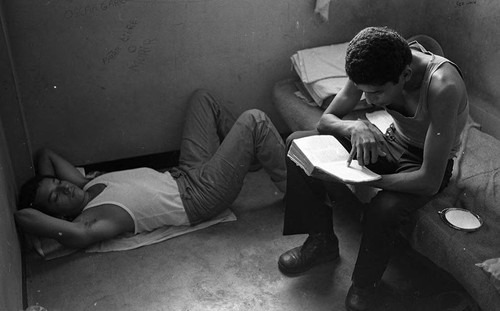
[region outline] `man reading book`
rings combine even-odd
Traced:
[[[382,189],[364,208],[362,240],[352,277],[352,285],[346,297],[347,310],[368,310],[372,302],[374,290],[381,279],[388,263],[398,230],[414,211],[421,207],[446,186],[451,176],[454,156],[460,145],[460,136],[468,117],[467,93],[461,73],[456,65],[444,57],[431,53],[416,41],[408,42],[396,32],[385,27],[369,27],[358,33],[349,43],[346,55],[345,66],[349,79],[324,112],[317,126],[317,133],[335,136],[350,153],[346,165],[354,159],[374,172],[380,174],[381,178],[363,184]],[[287,189],[285,203],[284,234],[309,234],[305,243],[282,254],[279,259],[279,269],[286,274],[295,274],[303,272],[318,264],[339,259],[338,240],[334,232],[331,208],[325,199],[327,192],[333,202],[345,201],[346,185],[340,182],[325,182],[309,176],[291,160],[287,158]],[[393,117],[394,121],[385,134],[367,120],[346,120],[342,118],[353,110],[363,94],[369,104],[386,110]],[[293,133],[288,142],[305,134]]]

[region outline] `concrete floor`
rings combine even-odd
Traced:
[[[336,210],[334,220],[337,234],[340,238],[341,260],[335,264],[325,264],[299,276],[290,278],[281,274],[277,268],[277,259],[281,253],[303,243],[305,236],[282,236],[283,203],[263,170],[247,175],[244,188],[233,208],[238,220],[233,222],[223,223],[160,243],[130,251],[92,254],[79,253],[46,262],[33,253],[28,254],[26,263],[28,305],[41,305],[49,311],[114,310],[176,311],[245,310],[274,310],[301,311],[344,310],[344,301],[358,249],[361,230],[356,214],[345,210]],[[452,292],[459,294],[458,299],[470,299],[460,286],[447,274],[431,264],[407,247],[400,246],[385,274],[378,293],[378,300],[374,305],[374,310],[424,310],[429,311],[446,309],[440,301],[444,294]]]

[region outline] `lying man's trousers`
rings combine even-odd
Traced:
[[[410,214],[427,203],[432,197],[385,190],[380,190],[370,203],[364,204],[358,201],[351,201],[353,206],[362,205],[364,210],[363,223],[363,235],[357,259],[352,278],[353,283],[360,287],[374,286],[380,281],[390,258],[398,232],[402,225],[409,220]],[[336,202],[356,199],[344,183],[328,182],[307,176],[303,170],[287,157],[287,189],[285,199],[284,235],[324,233],[333,232],[332,213],[332,208],[330,204],[325,203],[325,198],[330,197],[334,207]],[[386,139],[391,149],[397,157],[397,163],[390,162],[380,157],[376,164],[367,165],[371,170],[379,174],[386,174],[417,170],[421,166],[423,155],[423,150],[403,144],[400,137],[393,128],[388,131],[392,135],[386,135]],[[441,186],[440,191],[447,185],[452,173],[453,159],[449,159],[446,170]],[[296,132],[287,139],[288,147],[292,140],[300,137],[318,134],[314,131],[308,132]],[[350,140],[337,137],[347,150],[350,150]]]
[[[285,190],[286,175],[285,154],[285,148],[283,140],[268,116],[262,111],[255,109],[245,111],[236,120],[231,114],[220,102],[217,98],[205,90],[198,90],[191,96],[182,137],[179,162],[179,166],[169,171],[177,181],[180,194],[190,222],[193,225],[213,217],[228,208],[236,198],[242,188],[245,176],[251,164],[258,162],[269,175],[271,179],[281,191]]]

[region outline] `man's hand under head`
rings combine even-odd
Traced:
[[[348,165],[351,163],[352,159],[357,158],[359,165],[363,166],[377,162],[379,156],[386,157],[390,157],[390,153],[388,151],[387,144],[384,138],[384,134],[374,125],[370,122],[366,120],[360,120],[360,119],[353,123],[350,130],[351,136],[351,145],[352,145],[348,161]]]

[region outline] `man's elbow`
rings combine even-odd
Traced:
[[[38,159],[46,159],[50,158],[50,157],[53,153],[54,152],[50,149],[46,147],[43,147],[37,151],[36,155]]]
[[[23,217],[23,212],[24,214],[23,210],[17,210],[19,211],[15,211],[13,217],[14,215],[14,218],[15,222],[19,224],[22,223]]]
[[[31,233],[31,228],[30,224],[32,221],[32,216],[29,209],[20,209],[22,210],[15,211],[14,214],[14,219],[15,223],[19,226],[19,228],[27,233]]]
[[[423,185],[424,186],[420,189],[419,194],[425,196],[433,196],[437,194],[439,192],[440,188],[440,183],[437,182],[433,180],[433,181],[424,182]]]
[[[318,122],[316,126],[316,130],[321,134],[326,132],[327,130],[327,126],[326,122],[322,116]]]

